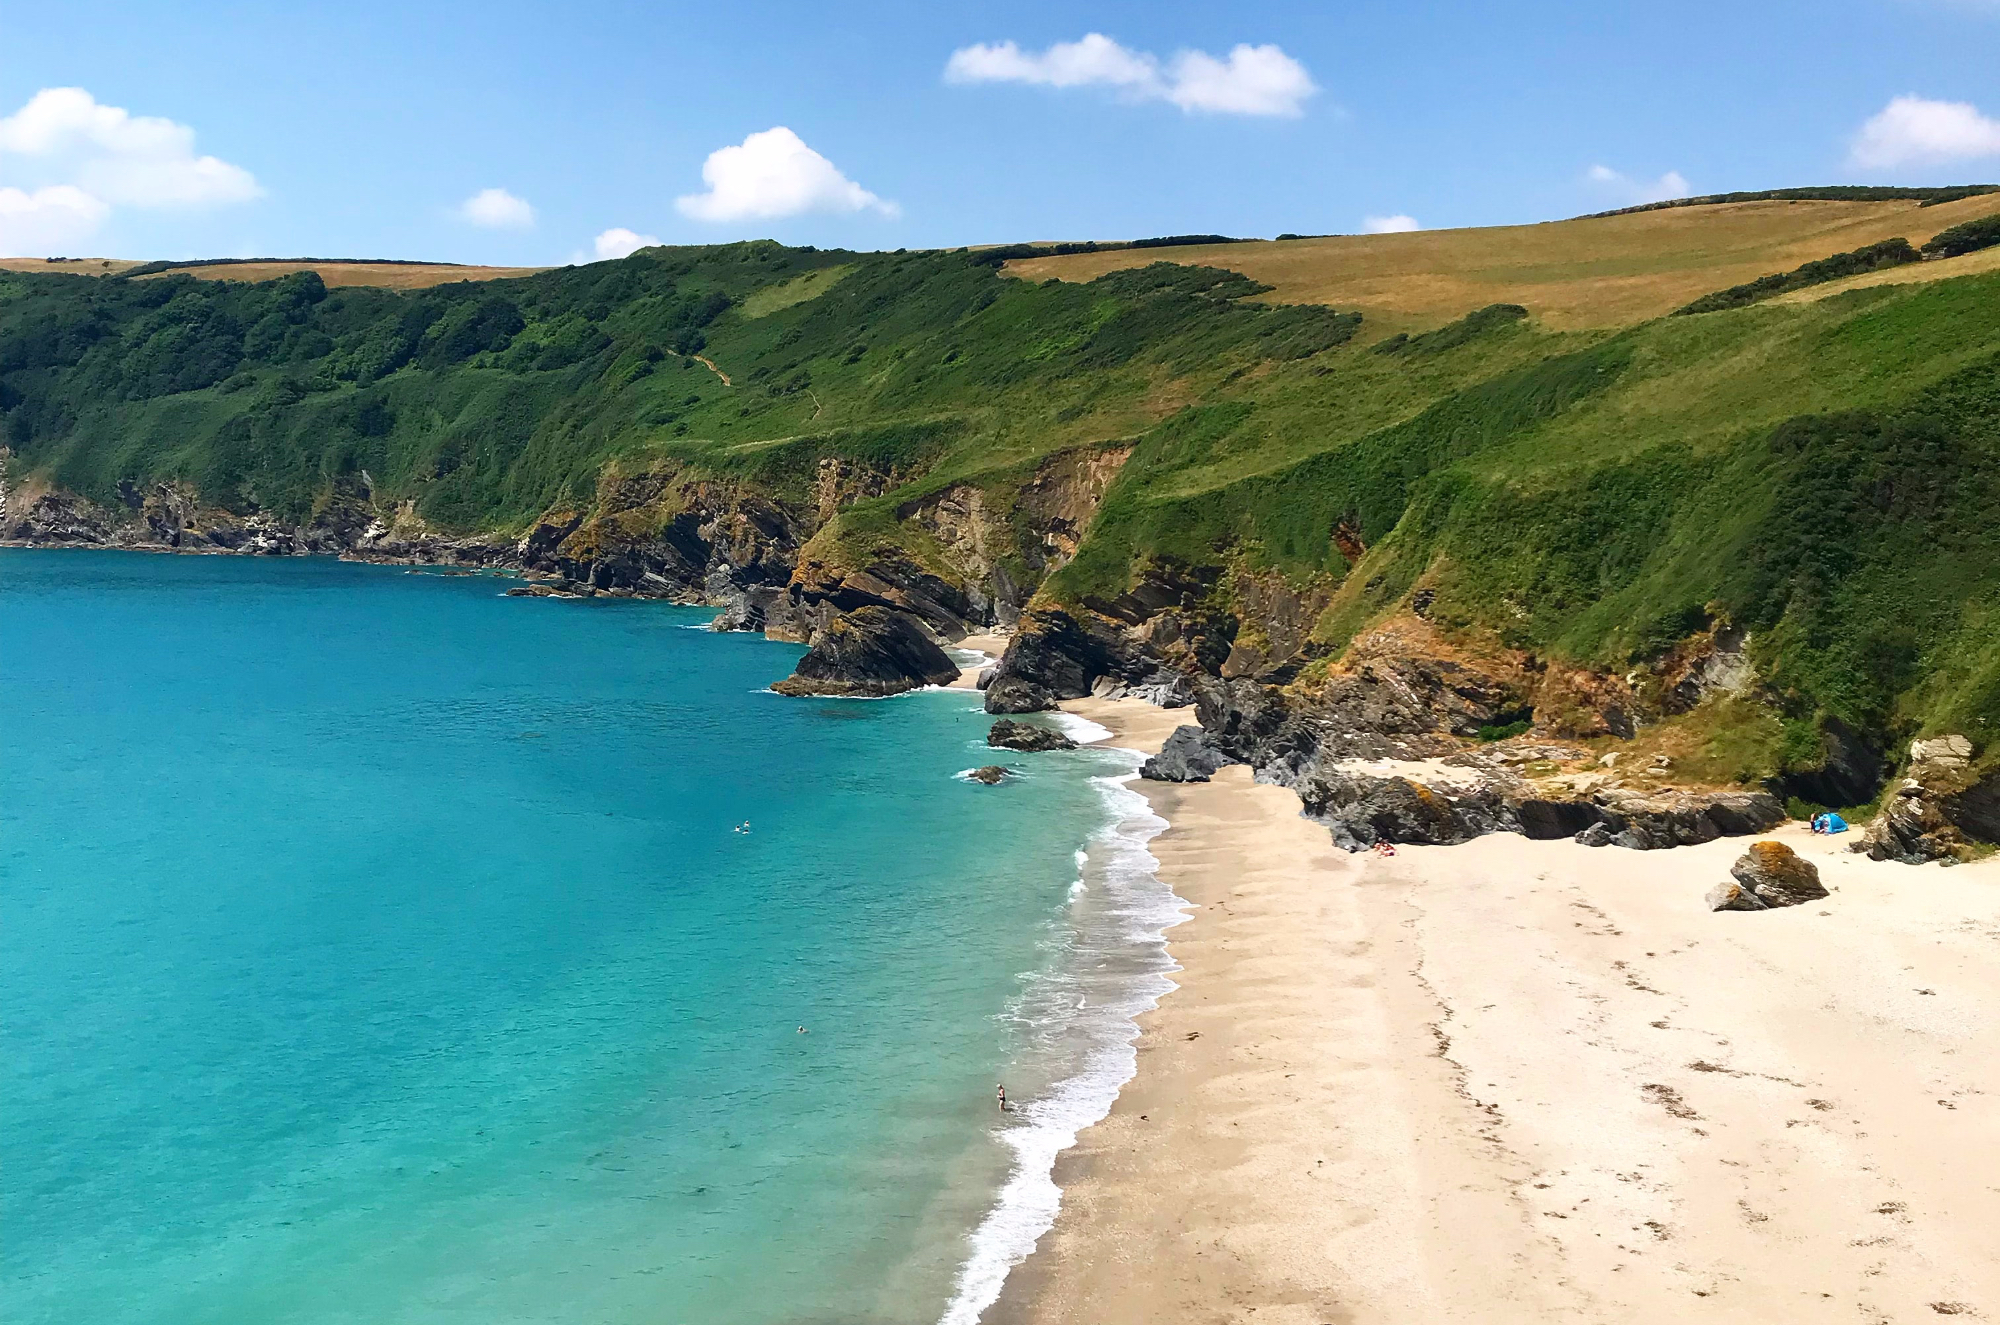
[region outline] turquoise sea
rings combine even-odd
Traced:
[[[710,613],[648,603],[506,599],[506,580],[321,561],[0,550],[0,1317],[13,1325],[601,1322],[971,1322],[1054,1210],[1048,1162],[1130,1074],[1130,1017],[1168,987],[1161,931],[1179,914],[1142,848],[1159,823],[1123,785],[1136,759],[1108,749],[1008,758],[1028,775],[995,789],[956,776],[988,756],[975,695],[935,690],[878,702],[790,700],[766,692],[799,650],[702,629]],[[1000,1116],[995,1081],[1027,1107]]]

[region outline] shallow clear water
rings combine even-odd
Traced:
[[[762,692],[797,650],[697,629],[709,614],[653,604],[505,599],[502,582],[328,562],[0,551],[0,1314],[13,1325],[144,1322],[916,1322],[969,1314],[1048,1203],[1043,1152],[1101,1109],[1129,1065],[1127,1017],[1165,986],[1158,930],[1173,914],[1133,839],[1106,832],[1135,799],[1107,781],[1132,761],[1116,751],[1014,758],[1030,776],[990,790],[953,776],[978,761],[986,720],[968,695],[933,691],[880,702],[793,701]],[[994,1080],[1031,1107],[997,1122]]]

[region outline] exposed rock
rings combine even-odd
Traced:
[[[942,555],[961,575],[969,601],[982,618],[1012,625],[1040,579],[1070,561],[1109,486],[1132,452],[1130,446],[1080,447],[1042,459],[1026,484],[998,495],[973,484],[957,483],[899,507],[896,517],[928,530]],[[1023,567],[1031,576],[1024,582],[1015,577]]]
[[[1738,888],[1733,893],[1721,885],[1708,894],[1709,908],[1745,910],[1787,907],[1825,898],[1829,895],[1819,879],[1817,868],[1784,843],[1761,841],[1753,844],[1732,866],[1731,874]]]
[[[1639,703],[1628,685],[1621,679],[1578,668],[1547,665],[1530,700],[1535,731],[1552,736],[1578,738],[1609,736],[1630,740],[1636,732],[1635,717]]]
[[[1784,808],[1770,793],[1665,789],[1643,792],[1626,788],[1608,788],[1591,796],[1609,844],[1644,850],[1697,844],[1726,836],[1741,836],[1770,830],[1786,820]]]
[[[1077,749],[1077,742],[1066,734],[1053,728],[1018,722],[1002,717],[991,726],[986,743],[991,747],[1030,752],[1062,751]]]
[[[1748,635],[1725,622],[1698,633],[1669,652],[1656,667],[1660,685],[1659,707],[1664,714],[1687,713],[1712,696],[1745,693],[1757,684],[1757,675],[1745,651]]]
[[[1886,797],[1878,814],[1849,849],[1876,859],[1918,864],[1933,860],[1955,862],[1971,858],[1973,841],[2000,842],[2000,772],[1977,778],[1971,764],[1974,747],[1962,734],[1913,741],[1908,776]]]
[[[1489,832],[1503,831],[1516,825],[1499,793],[1491,787],[1446,790],[1401,776],[1378,777],[1352,775],[1311,779],[1297,788],[1308,817],[1329,824],[1335,845],[1356,852],[1380,842],[1443,845],[1459,843]]]
[[[1753,892],[1733,880],[1727,880],[1714,885],[1705,895],[1705,903],[1711,911],[1759,911],[1769,909]]]
[[[578,586],[565,582],[536,582],[508,588],[504,596],[574,598],[592,595],[596,592],[585,586]]]
[[[987,785],[996,785],[1013,774],[1010,769],[996,765],[978,767],[966,775],[972,780]]]
[[[1245,624],[1236,632],[1218,673],[1225,678],[1247,676],[1272,684],[1290,683],[1306,663],[1326,652],[1326,646],[1311,640],[1312,627],[1328,605],[1334,585],[1330,580],[1313,581],[1303,592],[1275,570],[1259,573],[1240,570],[1233,577],[1234,594]]]
[[[990,688],[998,674],[996,666],[988,666],[983,668],[978,672],[975,682],[976,688],[982,692]]]
[[[1920,768],[1927,766],[1943,769],[1966,767],[1970,762],[1974,747],[1966,736],[1952,734],[1929,739],[1920,739],[1912,742],[1910,752],[1912,766]]]
[[[1032,607],[1023,613],[986,693],[985,708],[991,714],[1007,714],[1039,711],[1053,707],[1056,700],[1089,696],[1093,683],[1103,676],[1137,679],[1152,671],[1112,625],[1086,613],[1075,615],[1054,607]]]
[[[1195,701],[1195,691],[1186,677],[1172,672],[1158,671],[1135,683],[1128,684],[1110,676],[1100,677],[1093,683],[1091,693],[1098,698],[1135,698],[1162,708],[1179,708],[1191,706]]]
[[[1140,776],[1145,779],[1170,782],[1206,782],[1223,767],[1240,762],[1221,749],[1201,726],[1185,725],[1176,729],[1168,738],[1159,754],[1147,759],[1141,767]]]
[[[1849,849],[1878,861],[1893,861],[1918,865],[1932,860],[1955,859],[1964,851],[1964,841],[1955,826],[1946,819],[1937,800],[1920,782],[1905,781],[1885,800],[1879,812]]]
[[[957,678],[958,669],[912,614],[880,606],[867,606],[837,617],[821,630],[791,676],[772,688],[786,695],[879,696],[895,694],[926,684],[945,684]]]

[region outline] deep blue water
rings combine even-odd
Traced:
[[[1119,1065],[1122,1017],[1160,982],[1159,897],[1124,877],[1079,884],[1079,847],[1103,864],[1138,848],[1102,831],[1124,804],[1102,779],[1131,766],[1117,751],[1015,757],[1030,776],[990,790],[953,776],[986,757],[975,696],[935,691],[875,702],[790,700],[763,692],[798,650],[698,629],[708,613],[644,603],[505,599],[505,582],[321,561],[0,550],[0,1315],[12,1325],[340,1322],[933,1322],[947,1308],[983,1219],[986,1265],[1033,1214],[991,1215],[996,1188],[1107,1099]],[[996,1122],[992,1084],[1003,1075],[1030,1110]],[[1035,1204],[1038,1174],[1017,1172],[1011,1192]]]

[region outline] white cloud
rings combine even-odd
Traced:
[[[1161,76],[1155,58],[1129,50],[1102,34],[1092,32],[1077,42],[1057,43],[1039,55],[1025,54],[1014,41],[970,46],[954,52],[948,61],[944,76],[949,83],[1018,82],[1059,87],[1102,85],[1143,89],[1156,95]]]
[[[1363,222],[1364,233],[1373,234],[1401,233],[1418,231],[1422,228],[1416,218],[1406,214],[1367,216]]]
[[[1152,54],[1130,50],[1100,33],[1091,33],[1076,42],[1058,43],[1039,53],[1025,52],[1013,41],[969,46],[954,52],[946,63],[945,80],[954,83],[1013,82],[1061,88],[1084,86],[1109,87],[1132,99],[1165,101],[1189,111],[1266,116],[1295,117],[1302,113],[1304,102],[1318,91],[1305,67],[1275,44],[1235,46],[1224,59],[1199,51],[1181,51],[1165,63]]]
[[[466,199],[457,210],[459,216],[469,223],[486,228],[499,229],[531,229],[535,222],[535,211],[529,203],[501,188],[486,188]]]
[[[0,186],[0,255],[69,256],[78,244],[93,235],[109,213],[110,207],[99,199],[70,185],[55,185],[28,192],[18,188]]]
[[[708,156],[701,173],[708,192],[677,198],[676,207],[685,215],[701,221],[717,222],[788,217],[809,212],[857,213],[870,210],[889,217],[897,216],[900,209],[848,179],[831,162],[806,145],[790,128],[780,126],[748,136],[741,145],[720,148]]]
[[[251,173],[213,156],[196,156],[194,130],[165,118],[136,116],[121,108],[99,104],[81,88],[42,89],[12,115],[0,117],[0,252],[46,253],[71,247],[94,234],[118,206],[151,209],[190,208],[243,202],[263,195]]]
[[[1852,145],[1848,164],[1856,168],[1870,170],[1943,163],[2000,155],[2000,122],[1984,115],[1971,103],[1937,101],[1906,94],[1895,98],[1863,125]]]
[[[1638,180],[1603,165],[1592,165],[1586,175],[1589,180],[1615,192],[1625,204],[1639,205],[1689,196],[1692,190],[1688,181],[1678,171],[1669,171],[1654,180]]]
[[[11,175],[21,169],[16,160],[46,175],[53,174],[109,204],[142,207],[199,206],[247,201],[263,193],[248,171],[212,156],[195,156],[193,129],[164,118],[135,116],[121,108],[99,104],[81,88],[51,88],[40,91],[13,115],[0,120],[0,158]]]
[[[624,227],[614,227],[599,234],[594,241],[594,250],[598,260],[622,259],[641,248],[656,246],[661,242],[657,237],[638,233]]]
[[[1226,62],[1197,51],[1184,52],[1174,57],[1168,99],[1183,109],[1232,114],[1295,117],[1301,114],[1304,101],[1318,90],[1303,65],[1289,57],[1276,44],[1258,46],[1240,45],[1233,48]]]

